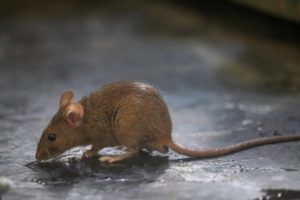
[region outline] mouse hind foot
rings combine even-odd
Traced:
[[[148,144],[148,148],[153,149],[151,150],[158,151],[159,153],[166,154],[169,150],[169,145],[168,147],[167,142],[164,141],[166,140],[162,140],[158,142],[155,142]]]
[[[136,155],[137,153],[138,155],[138,151],[134,149],[128,149],[126,153],[118,155],[114,155],[104,156],[100,158],[99,157],[99,161],[109,163],[114,163],[129,159],[130,158]]]
[[[159,146],[158,146],[154,149],[157,151],[163,154],[165,154],[169,151],[169,147],[166,145],[161,145]]]

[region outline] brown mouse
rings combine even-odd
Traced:
[[[77,146],[92,145],[92,148],[84,153],[82,157],[90,157],[95,155],[104,147],[122,146],[126,148],[126,153],[118,155],[105,156],[100,157],[100,161],[111,163],[127,159],[135,155],[142,149],[164,153],[168,152],[169,148],[180,154],[197,158],[208,158],[220,156],[233,153],[253,147],[261,145],[300,140],[300,135],[292,135],[268,137],[251,140],[225,147],[208,149],[209,150],[195,150],[184,147],[173,142],[171,135],[172,125],[168,109],[164,101],[156,89],[149,85],[137,82],[127,82],[123,81],[110,84],[84,97],[78,102],[72,102],[74,94],[72,91],[67,91],[61,96],[60,107],[43,133],[40,139],[36,153],[36,160],[46,160],[61,154],[67,150]]]

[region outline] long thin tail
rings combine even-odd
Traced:
[[[199,158],[209,158],[221,156],[234,153],[254,147],[263,145],[295,141],[300,140],[300,135],[287,135],[285,136],[278,136],[262,138],[250,140],[225,147],[215,148],[204,150],[196,150],[187,148],[175,143],[172,141],[170,142],[169,147],[174,151],[181,154],[192,157]]]

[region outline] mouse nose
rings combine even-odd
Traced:
[[[48,155],[46,150],[45,149],[41,149],[41,150],[36,152],[35,158],[38,160],[43,160],[47,159]]]

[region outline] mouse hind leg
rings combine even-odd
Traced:
[[[119,144],[124,146],[130,149],[136,149],[135,153],[142,149],[146,149],[150,151],[158,151],[165,154],[168,150],[168,142],[171,138],[171,123],[169,115],[166,108],[162,110],[163,106],[162,103],[155,99],[149,102],[148,99],[140,98],[136,99],[135,97],[127,97],[119,106],[115,113],[113,120],[113,133]]]
[[[168,152],[169,151],[169,147],[166,145],[160,145],[157,147],[157,151],[164,154]]]

